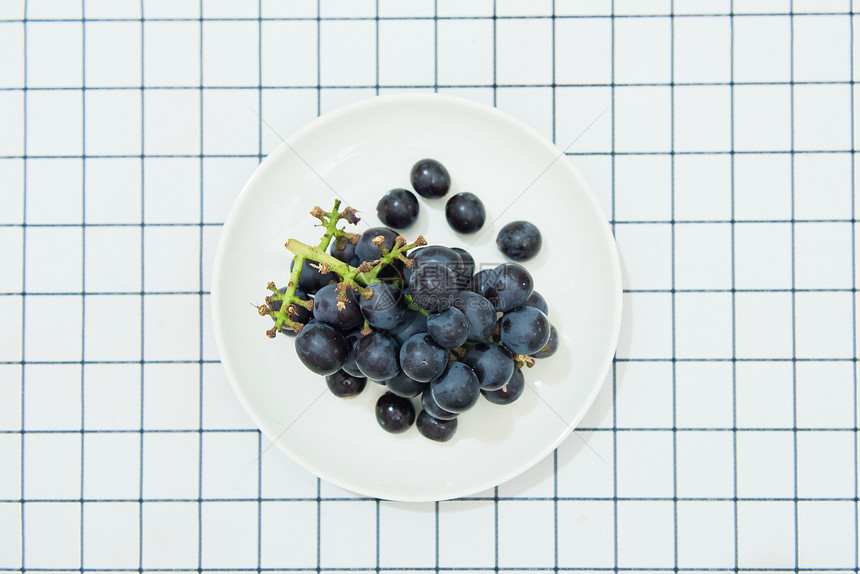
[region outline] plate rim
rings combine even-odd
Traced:
[[[215,251],[210,284],[210,315],[220,362],[232,389],[246,413],[269,442],[301,467],[319,478],[359,496],[395,502],[427,502],[457,499],[501,485],[535,466],[575,432],[577,425],[591,408],[603,388],[613,363],[620,337],[624,306],[623,299],[622,269],[617,244],[608,219],[601,217],[598,224],[609,247],[612,286],[615,292],[612,321],[612,332],[606,348],[608,354],[600,359],[601,369],[596,382],[574,418],[564,422],[566,427],[542,448],[538,448],[527,461],[493,479],[470,487],[439,494],[390,497],[372,488],[357,488],[347,480],[335,476],[288,449],[262,420],[238,380],[237,375],[227,355],[223,332],[222,316],[218,312],[221,293],[218,284],[228,237],[237,224],[235,215],[240,205],[247,200],[256,182],[278,161],[278,157],[290,152],[300,157],[292,145],[322,125],[335,121],[341,116],[359,112],[365,108],[405,102],[413,103],[430,102],[469,108],[479,113],[490,114],[495,118],[529,134],[533,140],[557,156],[550,165],[561,159],[565,169],[580,185],[588,202],[597,214],[604,213],[591,187],[577,169],[567,160],[565,152],[527,123],[493,106],[458,96],[435,93],[399,93],[373,96],[335,108],[318,116],[285,137],[278,136],[281,141],[258,165],[246,181],[230,208]]]

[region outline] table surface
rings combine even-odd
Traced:
[[[420,0],[214,1],[4,0],[0,8],[0,423],[0,571],[329,571],[548,570],[557,571],[792,570],[841,571],[858,569],[858,486],[855,165],[855,7],[850,1],[483,1]],[[407,505],[358,497],[315,477],[272,448],[242,409],[220,365],[209,316],[211,268],[222,225],[243,183],[280,140],[322,113],[377,94],[434,91],[482,101],[522,119],[562,148],[582,134],[566,155],[592,186],[616,237],[623,267],[625,316],[616,359],[602,392],[576,432],[544,461],[507,483],[466,499]]]

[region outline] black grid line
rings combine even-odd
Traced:
[[[20,290],[15,288],[0,290],[0,300],[21,299],[20,361],[13,356],[0,360],[0,366],[19,366],[21,371],[20,428],[0,428],[0,436],[20,441],[20,496],[0,496],[0,503],[19,505],[22,537],[18,566],[9,569],[0,559],[0,572],[23,572],[36,570],[37,553],[30,553],[22,538],[28,527],[28,513],[33,504],[70,504],[78,506],[80,527],[76,549],[78,563],[72,568],[37,568],[44,572],[84,571],[89,572],[185,572],[222,571],[255,572],[283,571],[306,572],[353,571],[368,572],[409,571],[436,572],[456,570],[441,543],[441,518],[458,504],[433,504],[434,536],[434,562],[426,566],[404,565],[396,567],[384,566],[386,517],[381,511],[380,501],[363,497],[325,496],[322,480],[315,479],[315,494],[306,496],[274,496],[265,489],[262,435],[256,428],[233,428],[221,421],[208,421],[209,408],[217,399],[213,391],[203,391],[208,386],[206,366],[219,364],[218,360],[207,359],[204,318],[209,291],[204,286],[207,262],[203,253],[204,231],[222,226],[220,222],[206,221],[207,194],[212,180],[204,172],[204,161],[238,159],[262,161],[266,151],[263,139],[263,100],[265,93],[272,90],[315,92],[317,116],[323,111],[323,91],[368,89],[377,94],[382,90],[426,88],[435,91],[460,88],[492,90],[492,102],[497,103],[500,91],[508,88],[547,89],[551,92],[552,140],[557,141],[557,117],[563,103],[558,98],[559,90],[583,88],[607,88],[610,101],[610,139],[608,151],[572,150],[564,153],[574,164],[581,160],[606,159],[610,176],[608,187],[608,219],[613,233],[625,226],[663,225],[668,227],[670,235],[670,279],[668,288],[644,288],[638,284],[625,287],[624,297],[643,295],[665,295],[671,304],[671,350],[649,356],[617,356],[612,364],[607,391],[612,397],[611,420],[604,423],[591,421],[577,429],[605,437],[610,433],[613,452],[611,493],[604,496],[581,496],[571,492],[571,485],[565,483],[561,474],[563,464],[557,451],[552,454],[551,466],[552,478],[549,493],[543,496],[507,496],[504,488],[495,487],[485,496],[464,497],[462,501],[492,503],[493,555],[491,564],[463,565],[467,569],[477,571],[513,572],[532,570],[537,567],[511,567],[505,564],[501,536],[508,524],[500,521],[500,503],[513,501],[551,503],[553,541],[550,563],[540,568],[557,572],[602,571],[676,572],[682,570],[707,572],[768,571],[788,572],[809,571],[839,572],[856,571],[860,563],[860,550],[857,533],[860,526],[860,502],[858,498],[858,478],[860,471],[858,456],[857,371],[852,369],[853,422],[842,421],[833,427],[825,427],[800,419],[801,400],[798,391],[798,367],[808,363],[836,364],[857,367],[856,245],[855,197],[850,198],[850,215],[817,219],[797,217],[795,195],[795,163],[800,156],[842,154],[851,157],[851,189],[855,184],[855,137],[852,129],[847,149],[796,150],[796,88],[803,86],[846,86],[855,91],[853,47],[854,43],[853,25],[849,27],[851,77],[847,80],[827,81],[796,78],[795,61],[800,49],[794,38],[796,21],[800,18],[823,16],[853,20],[855,14],[853,0],[849,11],[796,13],[793,2],[787,12],[749,14],[736,12],[737,6],[731,1],[727,12],[715,11],[709,14],[676,14],[674,1],[665,14],[617,14],[615,2],[611,2],[610,12],[604,15],[580,15],[558,14],[555,0],[547,15],[499,15],[497,3],[493,2],[492,14],[473,16],[440,15],[438,2],[434,0],[432,16],[387,16],[380,12],[380,2],[376,0],[372,16],[322,15],[323,0],[316,1],[316,14],[312,16],[280,17],[264,16],[264,0],[256,1],[256,15],[252,17],[204,17],[204,0],[198,1],[199,17],[163,18],[145,16],[146,1],[140,0],[140,18],[90,18],[86,1],[81,0],[81,18],[28,18],[32,6],[28,2],[20,19],[0,19],[0,23],[21,23],[23,28],[23,77],[21,85],[0,87],[0,93],[22,93],[23,152],[0,155],[0,159],[21,160],[23,172],[21,222],[0,222],[0,229],[20,229],[22,237]],[[145,182],[147,171],[144,160],[148,158],[183,158],[199,161],[200,173],[198,221],[178,222],[148,222],[144,208],[146,189],[141,184],[140,199],[140,222],[94,221],[87,213],[88,177],[84,168],[81,192],[81,223],[29,222],[33,205],[29,192],[32,175],[31,160],[74,159],[85,165],[94,159],[137,159],[140,163],[140,181]],[[134,22],[140,25],[140,71],[139,86],[106,86],[90,85],[87,77],[87,26],[82,26],[81,86],[31,86],[31,63],[28,58],[32,22],[62,22],[86,24],[92,22]],[[86,229],[104,227],[139,228],[140,290],[93,291],[84,272],[80,279],[80,287],[53,293],[34,283],[32,271],[27,268],[28,246],[32,245],[32,231],[36,229],[65,228],[82,230],[81,257],[84,266],[92,260],[92,241],[87,239]],[[790,144],[788,150],[736,150],[735,88],[747,86],[787,86],[790,94]],[[764,18],[770,16],[791,19],[790,74],[788,81],[735,81],[735,56],[739,57],[735,40],[735,22],[749,18]],[[187,22],[199,25],[199,82],[193,86],[149,86],[145,76],[146,48],[144,34],[145,22]],[[735,158],[758,155],[776,155],[788,158],[791,168],[791,214],[787,217],[741,219],[736,212]],[[735,260],[739,246],[736,242],[736,232],[746,224],[787,224],[791,230],[791,285],[783,288],[740,288]],[[729,87],[730,143],[727,149],[707,152],[678,150],[675,134],[680,121],[676,116],[676,88],[689,86],[706,87]],[[745,496],[740,487],[739,436],[744,433],[791,433],[793,442],[793,491],[785,496]],[[146,94],[173,90],[195,92],[200,110],[199,133],[199,154],[146,154]],[[316,504],[316,532],[315,565],[272,567],[264,561],[264,502],[310,502]],[[679,491],[679,472],[683,461],[679,457],[679,435],[685,432],[732,433],[732,488],[727,496],[690,496]],[[380,42],[380,24],[415,20],[433,22],[433,78],[432,85],[380,84],[380,61],[385,54]],[[682,225],[723,225],[729,228],[730,253],[730,287],[678,288],[676,251],[680,240],[675,231]],[[264,79],[265,53],[263,43],[263,23],[277,21],[316,23],[316,84],[298,85],[265,84]],[[730,170],[729,215],[716,219],[681,219],[676,217],[675,178],[680,158],[721,156],[727,158]],[[691,567],[682,560],[683,541],[679,521],[679,506],[689,502],[727,503],[732,506],[733,564],[725,567]],[[792,343],[790,355],[782,357],[745,357],[740,347],[737,297],[750,294],[784,294],[791,298]],[[439,84],[439,47],[447,40],[439,31],[439,22],[451,20],[492,22],[492,83]],[[140,92],[140,154],[89,154],[87,119],[88,114],[86,94],[93,92]],[[679,357],[677,350],[681,342],[678,327],[680,317],[676,316],[678,297],[688,294],[723,294],[730,300],[731,353],[726,357]],[[729,21],[729,81],[676,81],[675,51],[678,46],[677,28],[682,20],[717,18]],[[796,225],[809,223],[828,225],[851,225],[851,277],[849,285],[809,287],[801,284],[798,262],[799,238],[795,235]],[[82,93],[81,153],[64,155],[30,154],[33,141],[28,141],[28,131],[32,127],[27,108],[32,93],[73,91]],[[538,83],[498,83],[498,69],[501,61],[499,21],[535,20],[551,22],[551,81]],[[657,19],[667,21],[671,32],[669,56],[670,76],[666,82],[617,82],[616,61],[619,55],[615,44],[626,41],[616,30],[616,22]],[[616,90],[624,88],[665,88],[669,94],[669,151],[618,151],[616,137],[630,126],[621,125],[616,113]],[[740,404],[738,368],[751,363],[790,365],[792,376],[792,417],[787,426],[764,424],[753,426],[741,426],[739,416]],[[850,504],[853,510],[853,567],[807,567],[802,554],[804,538],[801,511],[803,505],[822,502]],[[750,567],[741,550],[744,540],[743,517],[739,512],[745,503],[776,502],[791,505],[793,509],[793,559],[790,567]],[[558,23],[566,20],[608,22],[610,29],[610,78],[608,83],[558,82],[557,73],[561,63],[557,50],[560,35],[557,30]],[[204,50],[204,25],[209,22],[253,24],[256,28],[257,81],[241,86],[209,86],[204,75],[210,57]],[[799,344],[798,296],[802,294],[851,296],[851,351],[832,357],[803,356]],[[618,158],[641,157],[665,157],[670,165],[669,192],[671,200],[668,218],[656,219],[616,218],[617,203],[624,200],[616,196],[616,176],[624,169]],[[153,269],[145,265],[147,227],[197,227],[198,252],[197,289],[158,290],[146,289]],[[373,21],[375,37],[375,68],[373,82],[337,85],[323,85],[324,69],[332,54],[323,50],[322,37],[325,22]],[[664,496],[630,496],[618,487],[624,476],[618,465],[628,463],[618,451],[619,441],[631,433],[664,433],[668,431],[672,436],[671,477],[671,494]],[[145,340],[151,333],[144,320],[149,310],[147,295],[170,295],[196,297],[198,315],[196,352],[183,359],[148,359]],[[259,113],[256,142],[242,153],[205,153],[206,138],[204,116],[205,94],[226,90],[254,93]],[[853,440],[853,485],[850,491],[812,497],[801,488],[799,438],[804,433],[821,433],[830,436],[851,436]],[[124,503],[137,505],[138,521],[137,541],[138,549],[137,564],[131,567],[91,568],[85,549],[94,542],[86,527],[91,516],[88,504]],[[147,526],[143,503],[184,504],[196,505],[196,563],[187,567],[154,567],[148,562],[150,547],[144,532]],[[623,524],[619,524],[619,503],[658,502],[671,505],[673,510],[672,559],[664,566],[631,565],[625,554]],[[85,469],[94,455],[88,448],[88,437],[95,436],[137,436],[139,441],[137,494],[119,498],[92,496],[84,489]],[[89,393],[93,386],[86,372],[86,366],[123,366],[139,367],[139,423],[133,428],[86,428],[92,424],[86,410],[94,401]],[[27,309],[37,298],[57,296],[79,297],[81,301],[80,360],[70,359],[46,360],[34,352],[37,347],[27,344],[28,332],[35,327],[33,318],[27,316]],[[211,503],[241,503],[256,506],[256,527],[255,555],[246,566],[220,568],[207,561],[207,535],[204,506]],[[157,406],[150,401],[147,390],[152,381],[144,370],[147,365],[188,365],[196,371],[198,390],[197,423],[189,428],[148,428],[144,414]],[[92,360],[87,354],[87,343],[92,340],[89,329],[95,320],[93,304],[100,297],[139,296],[140,331],[139,360],[115,359]],[[375,502],[375,516],[368,524],[375,532],[375,561],[366,566],[327,568],[325,557],[332,549],[323,527],[329,505],[356,502]],[[583,502],[599,502],[612,504],[612,563],[596,566],[577,566],[563,560],[564,547],[568,542],[562,535],[568,525],[560,513],[560,504],[575,505]],[[157,435],[195,438],[197,443],[196,496],[150,496],[144,486],[145,468],[155,463],[144,448],[144,439]],[[210,477],[204,464],[204,436],[241,435],[255,438],[256,473],[254,489],[238,497],[204,496]],[[690,364],[715,366],[724,362],[731,372],[731,418],[723,424],[691,424],[680,420],[683,406],[680,402],[680,369]],[[30,418],[30,410],[42,398],[27,386],[37,378],[30,375],[32,368],[53,365],[80,368],[80,404],[79,429],[37,428]],[[28,439],[36,437],[68,436],[77,442],[79,434],[80,446],[79,493],[75,498],[42,496],[30,487],[37,476],[26,462],[30,455]],[[671,422],[650,425],[623,420],[615,407],[627,391],[626,382],[618,373],[618,367],[647,364],[665,365],[671,374]],[[855,122],[853,96],[850,107],[850,124]]]
[[[857,501],[855,501],[854,510],[854,569],[860,569],[860,514]],[[860,494],[860,455],[858,455],[858,433],[854,433],[854,496],[856,500]],[[852,272],[851,276],[852,290],[856,291],[857,254],[856,249],[856,224],[851,225],[851,262]],[[852,297],[852,344],[854,364],[857,365],[857,300],[856,295]],[[852,83],[855,81],[854,62],[855,37],[854,32],[854,19],[852,15],[849,31],[850,46],[849,57],[849,64]],[[851,190],[850,204],[852,219],[856,213],[856,203],[853,191],[856,187],[855,161],[852,161],[850,166],[851,174]],[[853,372],[853,418],[855,425],[858,418],[857,402],[858,398],[858,382],[856,366]],[[850,102],[850,115],[851,125],[855,126],[855,113],[854,92]],[[855,134],[853,128],[850,133],[851,148],[855,149]],[[854,13],[854,0],[850,0],[851,12]]]

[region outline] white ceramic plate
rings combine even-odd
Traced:
[[[372,98],[322,116],[289,138],[262,163],[239,196],[225,224],[215,259],[212,299],[214,327],[222,362],[237,395],[265,435],[300,465],[327,481],[361,495],[401,501],[432,501],[467,496],[498,485],[536,464],[566,438],[592,403],[608,374],[621,321],[621,278],[616,248],[607,222],[588,186],[559,150],[527,126],[493,108],[462,99],[438,95],[397,95]],[[422,233],[430,243],[468,248],[479,265],[493,266],[505,260],[495,247],[496,232],[509,221],[526,219],[540,226],[544,244],[538,258],[526,264],[549,305],[551,322],[559,329],[560,351],[525,371],[527,389],[513,405],[498,406],[481,399],[476,407],[460,416],[458,432],[448,444],[424,439],[414,427],[402,435],[387,434],[376,423],[373,406],[385,387],[370,382],[361,396],[346,401],[329,394],[323,378],[306,371],[295,354],[292,339],[280,335],[273,341],[264,336],[272,321],[258,315],[250,303],[261,304],[269,281],[286,285],[291,257],[283,245],[289,237],[316,244],[321,234],[308,213],[315,204],[329,211],[336,196],[362,213],[357,231],[379,223],[374,210],[379,197],[390,188],[408,187],[412,163],[428,156],[443,162],[452,177],[452,192],[471,191],[483,199],[488,219],[481,233],[466,237],[451,231],[444,218],[445,200],[421,200],[419,222],[403,233],[410,241]]]

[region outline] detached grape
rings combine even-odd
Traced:
[[[426,198],[439,198],[444,196],[449,190],[451,183],[451,178],[446,168],[439,162],[433,159],[423,159],[415,163],[411,171],[410,178],[412,186],[418,194]]]
[[[502,228],[497,236],[497,246],[502,253],[511,259],[517,261],[525,261],[531,259],[537,255],[542,245],[542,238],[539,229],[532,223],[525,221],[516,221],[506,225]]]
[[[450,227],[459,233],[468,234],[477,232],[484,224],[486,216],[484,205],[480,199],[474,194],[467,192],[462,192],[453,196],[447,201],[445,213],[447,221]]]
[[[398,229],[404,229],[411,226],[418,217],[419,209],[419,204],[417,199],[413,193],[405,189],[392,189],[385,194],[379,201],[377,205],[377,214],[379,218],[385,225]]]

